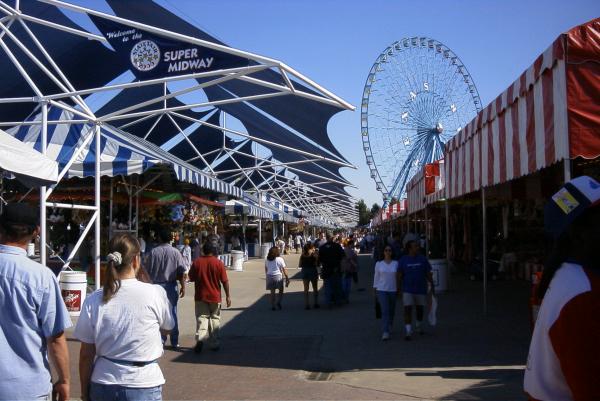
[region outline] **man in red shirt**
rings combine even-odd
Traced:
[[[203,247],[203,251],[204,255],[197,258],[190,269],[189,276],[190,281],[195,282],[195,312],[197,323],[196,339],[197,341],[194,351],[199,354],[202,350],[203,344],[206,340],[212,350],[218,350],[220,346],[219,337],[221,304],[222,300],[221,293],[221,284],[225,292],[227,308],[231,306],[228,278],[223,262],[216,257],[218,250],[212,242],[207,241]]]
[[[543,299],[537,318],[531,342],[524,379],[524,388],[531,400],[553,401],[558,400],[600,400],[600,387],[598,380],[600,369],[600,347],[597,342],[600,337],[600,255],[598,251],[598,240],[600,236],[600,183],[588,176],[580,176],[566,183],[547,203],[544,210],[545,232],[555,239],[555,244],[547,260],[540,283],[539,292]]]

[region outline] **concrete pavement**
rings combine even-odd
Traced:
[[[369,256],[360,256],[360,284],[352,290],[350,304],[331,309],[304,310],[302,284],[297,271],[298,255],[285,256],[292,282],[285,292],[282,311],[271,311],[266,295],[263,262],[255,259],[245,263],[243,272],[229,271],[233,306],[222,311],[222,348],[217,353],[206,349],[199,355],[193,353],[195,324],[192,285],[180,303],[179,308],[181,351],[167,350],[160,363],[167,381],[163,391],[164,399],[429,399],[504,400],[524,399],[522,389],[522,371],[526,358],[529,336],[527,309],[528,286],[524,281],[489,282],[488,315],[484,318],[482,312],[481,282],[471,282],[454,276],[452,291],[439,295],[438,324],[436,328],[426,328],[427,334],[410,342],[404,342],[401,324],[396,324],[391,342],[380,341],[380,322],[375,319],[372,290],[372,263]],[[78,345],[71,340],[72,370],[76,376]],[[396,322],[401,323],[402,314],[398,304]],[[78,397],[77,384],[73,388],[73,396]]]

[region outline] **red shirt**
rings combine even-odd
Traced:
[[[195,301],[200,301],[210,303],[221,303],[221,284],[228,281],[227,274],[223,262],[214,256],[201,256],[194,261],[189,273],[189,280],[195,282]]]

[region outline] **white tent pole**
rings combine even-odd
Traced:
[[[120,109],[102,116],[103,118],[107,118],[116,116],[125,115],[129,112],[138,109],[163,101],[163,110],[168,110],[167,103],[166,103],[168,99],[183,95],[191,92],[198,91],[204,88],[216,85],[221,83],[239,78],[241,75],[265,69],[264,65],[259,68],[253,68],[255,69],[245,68],[244,70],[213,79],[213,80],[196,85],[168,94],[166,90],[167,82],[163,83],[164,88],[163,95],[155,98]]]
[[[0,122],[0,127],[5,127],[26,126],[36,126],[40,124],[40,121],[10,121],[6,122]],[[67,124],[85,124],[90,122],[90,119],[82,119],[78,120],[72,119],[68,119],[62,120],[48,120],[48,125]]]
[[[246,248],[241,251],[247,252],[248,248],[247,246],[246,235],[246,229],[248,216],[246,214],[242,213],[242,232],[244,247],[244,248]]]
[[[483,263],[483,308],[484,316],[488,315],[487,314],[487,216],[486,205],[485,188],[482,187],[481,191],[482,205],[482,218],[483,222],[482,227],[483,233],[482,237],[483,254],[482,252]]]
[[[210,165],[202,155],[201,153],[188,137],[188,135],[184,135],[182,134],[185,140],[195,152],[197,155],[202,161],[206,166],[211,173],[213,174],[215,173],[211,166]],[[183,133],[184,131],[170,114],[167,114],[167,118],[169,118],[172,123],[180,133]]]
[[[199,78],[203,78],[227,74],[231,74],[249,69],[250,67],[240,67],[231,69],[203,72],[167,77],[117,84],[108,85],[101,87],[92,88],[54,94],[46,96],[48,100],[69,97],[75,95],[81,95],[81,96],[103,92],[134,88],[179,81]],[[254,72],[257,70],[252,68],[250,72]],[[270,66],[263,66],[264,68],[268,68]]]
[[[281,92],[271,93],[226,99],[222,100],[197,103],[183,105],[164,108],[157,110],[141,111],[116,115],[109,117],[100,117],[99,120],[103,122],[108,122],[118,120],[128,119],[150,115],[153,115],[159,112],[173,112],[187,110],[194,108],[198,108],[205,107],[223,105],[235,103],[239,103],[277,97],[287,95],[287,93]]]
[[[101,128],[99,124],[95,124],[95,199],[95,205],[97,209],[96,213],[95,234],[95,288],[100,289],[100,277],[101,257],[100,253],[101,247],[100,248],[101,232],[101,215],[100,211],[101,205],[101,179],[100,172],[101,150],[100,142],[101,138]]]
[[[43,266],[46,266],[46,259],[47,251],[46,249],[47,239],[46,198],[46,186],[42,186],[40,189],[40,228],[41,226],[39,247],[40,251],[40,261]],[[46,156],[47,146],[47,126],[48,110],[46,101],[41,103],[42,114],[41,147],[41,153]]]
[[[49,71],[44,64],[37,59],[31,52],[4,24],[0,23],[0,29],[8,35],[11,39],[31,61],[55,83],[61,90],[65,91],[69,90],[66,86]],[[81,98],[77,97],[73,97],[72,100],[78,104],[81,108],[87,109],[87,107]]]
[[[37,24],[42,25],[59,30],[79,36],[92,40],[97,40],[101,42],[108,42],[103,36],[93,34],[88,32],[75,29],[45,20],[21,13],[19,15],[21,19],[29,21]]]
[[[262,250],[262,219],[263,218],[259,217],[258,222],[258,233],[259,245],[261,248]],[[258,204],[262,209],[262,197],[260,191],[258,191]]]
[[[340,166],[352,168],[356,168],[354,165],[336,160],[323,156],[317,155],[313,153],[296,149],[296,148],[280,144],[280,143],[262,139],[263,138],[256,137],[240,131],[238,131],[213,124],[188,116],[174,112],[170,113],[182,119],[198,123],[217,130],[221,130],[242,137],[252,140],[261,144],[282,148],[299,154],[316,158],[322,161],[325,161]]]

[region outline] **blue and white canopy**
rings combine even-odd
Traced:
[[[58,177],[58,167],[57,163],[16,139],[2,130],[0,130],[0,171],[9,173],[28,186],[38,186],[56,184]]]
[[[231,200],[226,202],[225,207],[225,213],[228,215],[246,215],[259,218],[266,219],[272,219],[272,213],[268,210],[260,206],[249,203],[244,202],[237,200]]]
[[[170,165],[173,169],[178,180],[191,183],[213,191],[238,197],[244,196],[241,189],[211,176],[195,167],[179,159],[155,145],[140,138],[119,130],[109,125],[103,125],[101,129],[100,150],[100,168],[102,176],[111,176],[140,174],[155,165],[160,164]],[[93,125],[81,123],[77,124],[66,122],[57,124],[48,124],[46,156],[57,161],[61,170],[66,167],[73,155],[77,156],[67,172],[66,177],[84,177],[95,176],[95,143]],[[6,131],[17,139],[37,150],[41,150],[41,124],[19,126]],[[76,119],[71,112],[53,107],[48,110],[48,121],[67,121]],[[30,116],[26,121],[41,121],[41,112]]]

